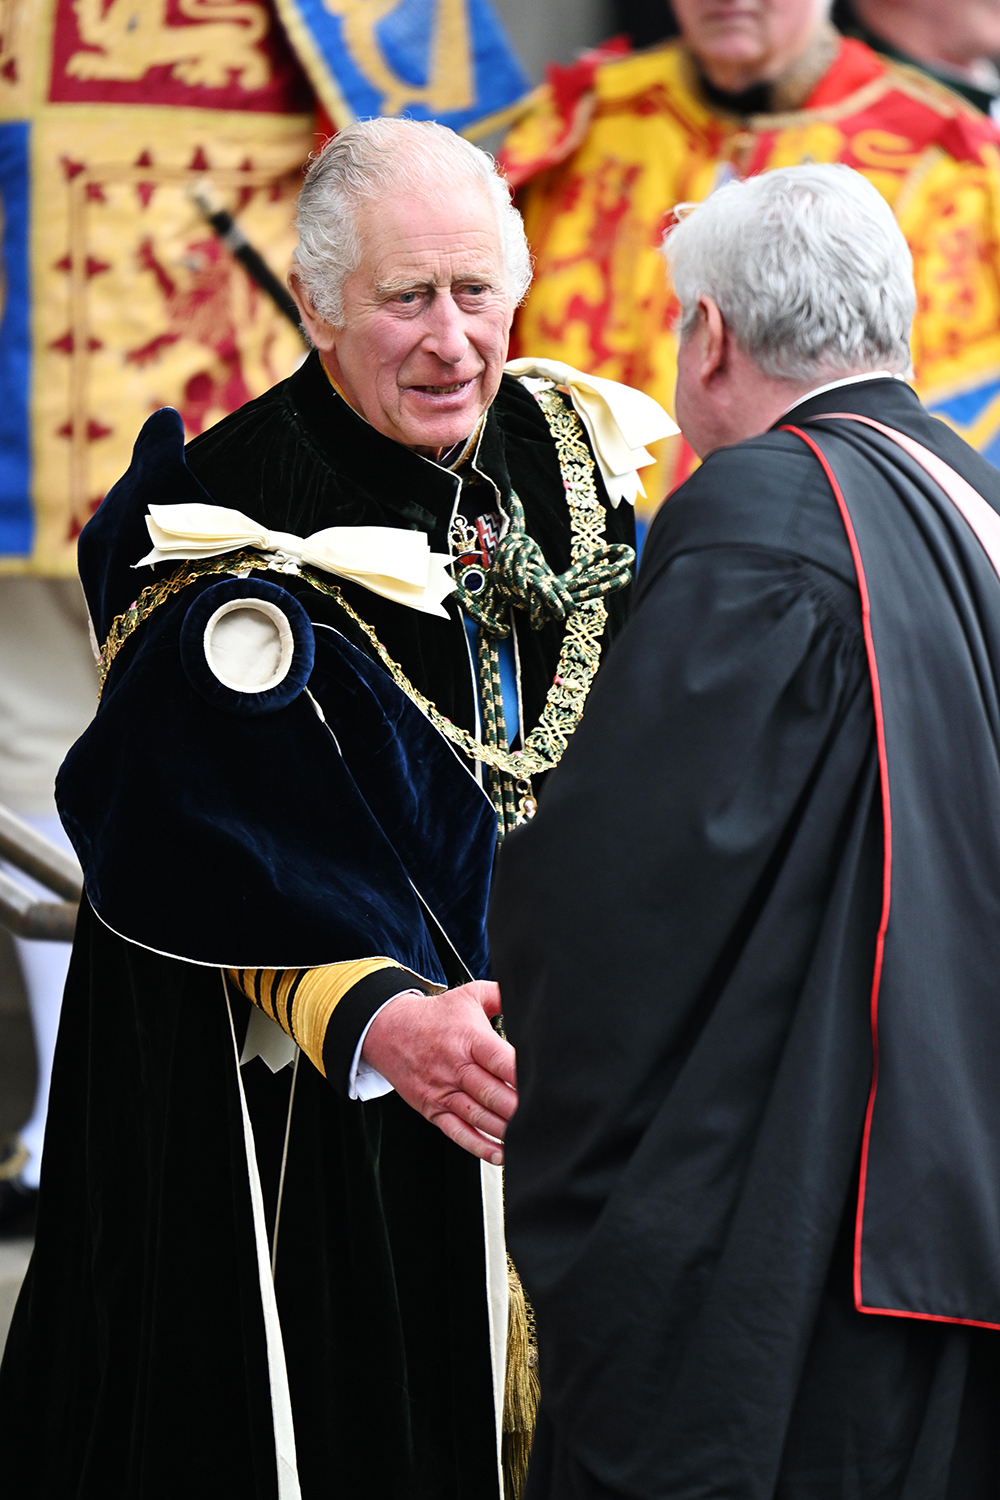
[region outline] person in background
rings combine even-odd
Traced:
[[[75,559],[79,531],[128,461],[133,433],[151,409],[169,403],[181,411],[191,436],[292,371],[303,352],[300,336],[215,237],[187,190],[208,178],[267,260],[280,269],[294,246],[294,203],[303,164],[315,142],[315,101],[269,0],[252,0],[241,17],[203,9],[178,19],[157,5],[127,17],[114,5],[94,8],[55,3],[3,5],[0,21],[0,455],[0,802],[64,842],[52,795],[55,771],[95,710],[97,679]],[[29,1233],[34,1219],[51,1062],[69,956],[68,945],[16,941],[31,1012],[38,1071],[34,1110],[0,1163],[0,1236]]]
[[[1000,57],[1000,0],[844,0],[834,9],[834,18],[841,29],[865,42],[875,50],[902,63],[909,63],[956,91],[984,113],[1000,117],[1000,75],[995,60]]]
[[[0,577],[0,802],[61,846],[70,847],[54,806],[55,775],[66,752],[87,726],[96,706],[97,675],[88,636],[86,604],[76,578]],[[30,1235],[34,1227],[52,1061],[70,954],[70,944],[14,938],[29,1005],[37,1065],[36,1091],[30,1117],[4,1145],[0,1169],[0,1239]],[[51,900],[51,895],[17,872],[17,881]]]
[[[537,1314],[542,1409],[528,1483],[529,1500],[682,1500],[709,1495],[740,1500],[994,1500],[1000,1488],[1000,1217],[1000,1035],[995,1018],[1000,936],[1000,473],[923,407],[906,381],[915,293],[906,241],[873,185],[841,164],[782,168],[724,187],[682,219],[665,244],[681,308],[677,414],[703,464],[659,512],[646,541],[633,610],[533,823],[511,835],[500,854],[488,928],[508,1034],[517,1049],[519,1106],[506,1134],[508,1239]]]
[[[631,57],[596,54],[568,70],[553,70],[551,81],[536,93],[533,108],[508,136],[501,155],[509,180],[517,186],[537,269],[533,289],[515,324],[514,345],[638,387],[669,407],[676,378],[678,303],[657,248],[672,208],[677,201],[700,201],[728,180],[801,161],[842,162],[867,175],[893,209],[912,252],[918,301],[911,345],[916,388],[928,407],[949,419],[984,454],[1000,461],[1000,131],[959,95],[835,32],[826,0],[675,0],[680,38]],[[647,512],[690,471],[694,458],[689,445],[676,438],[660,446],[658,475],[647,483]]]

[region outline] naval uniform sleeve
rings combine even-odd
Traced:
[[[291,1037],[314,1065],[340,1093],[350,1098],[372,1098],[389,1091],[389,1084],[362,1062],[360,1054],[369,1026],[381,1009],[400,994],[409,992],[428,993],[428,989],[408,971],[384,958],[372,958],[303,969],[230,969],[227,974],[240,991]]]

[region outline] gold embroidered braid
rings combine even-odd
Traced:
[[[517,775],[532,774],[553,768],[542,757],[503,750],[484,744],[440,713],[435,704],[416,688],[379,640],[373,629],[345,600],[339,588],[308,568],[302,568],[299,575],[315,589],[334,600],[363,632],[397,687],[429,717],[439,731],[470,758]],[[166,600],[201,578],[216,575],[246,576],[248,572],[275,570],[268,558],[250,552],[243,552],[183,564],[173,573],[145,588],[126,611],[115,617],[99,657],[99,693],[103,688],[110,666],[127,639]]]
[[[428,716],[438,730],[454,745],[470,758],[517,776],[533,774],[553,767],[540,756],[506,750],[483,743],[441,713],[437,706],[414,686],[380,641],[372,628],[346,601],[337,586],[326,582],[310,569],[302,568],[302,576],[316,589],[334,599],[366,636],[397,687]]]
[[[551,766],[557,764],[580,720],[588,694],[600,662],[601,641],[607,621],[607,610],[602,597],[583,602],[568,616],[555,679],[536,727],[528,736],[525,747],[544,757]],[[571,562],[575,564],[603,551],[606,512],[598,497],[594,476],[595,464],[584,437],[582,424],[570,402],[553,388],[539,390],[534,395],[545,416],[556,444],[571,519]]]
[[[502,831],[534,813],[529,777],[554,769],[579,722],[598,664],[607,613],[602,597],[587,599],[569,613],[555,677],[536,727],[527,735],[523,751],[509,751],[503,733],[498,654],[495,637],[488,640],[489,672],[482,675],[488,681],[498,738],[493,744],[484,743],[449,719],[414,686],[377,637],[371,626],[347,603],[338,587],[310,568],[302,567],[299,575],[315,589],[334,600],[364,634],[395,684],[461,752],[513,781],[499,795],[498,820],[503,817]],[[578,564],[604,549],[605,511],[597,496],[593,460],[582,434],[582,425],[571,404],[552,387],[534,393],[555,439],[571,520],[571,563]],[[200,578],[225,574],[245,577],[250,571],[288,571],[286,567],[250,550],[182,564],[175,572],[150,584],[112,623],[98,662],[101,691],[111,665],[126,640],[166,600]],[[515,810],[514,795],[521,797]]]
[[[571,514],[573,543],[572,564],[565,573],[555,574],[538,544],[526,531],[523,507],[515,492],[510,495],[508,529],[499,544],[480,592],[472,594],[460,584],[455,591],[463,608],[479,624],[478,662],[486,743],[503,748],[507,743],[500,679],[498,642],[511,634],[511,608],[527,612],[532,629],[539,629],[551,621],[569,620],[587,604],[598,604],[587,623],[596,630],[595,651],[590,653],[595,672],[606,619],[603,596],[629,584],[635,553],[628,545],[608,545],[603,538],[605,513],[597,498],[589,450],[580,442],[577,451],[564,442],[559,453],[571,480],[579,480],[582,466],[584,521],[574,513],[575,491],[566,485]],[[515,790],[508,775],[492,767],[488,772],[489,791],[498,813],[498,838],[533,814],[536,805],[528,780],[522,775]],[[566,415],[566,406],[559,397],[542,408],[559,443],[562,437],[578,438],[578,417],[570,411],[574,426],[563,435],[559,419]],[[555,688],[566,685],[563,672],[556,675]],[[594,671],[585,677],[584,700]],[[599,529],[591,524],[595,511],[599,518]]]
[[[158,579],[141,591],[129,607],[114,618],[98,659],[99,688],[97,693],[100,699],[111,664],[126,641],[138,627],[166,600],[200,578],[220,574],[243,574],[252,570],[266,570],[270,565],[269,560],[254,552],[244,551],[186,563],[168,576]]]
[[[487,738],[485,743],[443,716],[434,704],[416,689],[379,641],[373,630],[344,600],[339,590],[303,568],[312,585],[335,598],[365,634],[397,686],[421,708],[445,737],[470,758],[486,765],[489,790],[498,816],[498,838],[533,815],[536,806],[529,778],[555,768],[580,720],[589,690],[600,662],[601,642],[608,617],[602,594],[627,584],[635,554],[630,547],[607,547],[604,536],[606,512],[597,495],[594,461],[583,436],[582,424],[571,404],[552,387],[534,393],[556,442],[571,521],[571,570],[558,578],[553,574],[552,596],[569,578],[584,597],[578,604],[572,598],[556,672],[537,725],[526,737],[523,751],[508,750],[503,714],[497,636],[481,627],[478,648],[480,681]],[[594,579],[575,566],[596,560],[598,571]],[[512,521],[521,508],[515,497]]]
[[[527,610],[534,629],[553,619],[566,619],[566,628],[555,677],[537,726],[526,738],[518,775],[495,765],[487,771],[490,793],[498,814],[498,840],[513,827],[533,816],[536,806],[529,778],[536,773],[533,756],[540,753],[549,768],[557,764],[578,724],[597,668],[607,617],[604,595],[628,584],[635,555],[629,546],[609,546],[605,540],[606,512],[597,495],[593,459],[584,438],[582,424],[569,399],[551,385],[534,392],[555,441],[571,519],[571,567],[562,575],[555,575],[536,544],[524,531],[523,509],[516,494],[511,496],[510,526],[498,548],[484,588],[477,597],[459,588],[460,602],[480,625],[478,649],[484,724],[488,741],[505,748],[507,741],[500,684],[498,641],[510,632],[509,612],[500,613],[504,603]]]

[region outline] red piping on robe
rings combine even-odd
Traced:
[[[870,622],[870,602],[862,559],[847,504],[828,460],[814,440],[799,428],[787,423],[780,428],[801,438],[820,462],[838,506],[850,546],[861,598],[863,629],[872,689],[882,797],[884,841],[882,911],[877,937],[870,1005],[873,1054],[873,1073],[864,1126],[854,1249],[854,1301],[858,1312],[1000,1330],[1000,1323],[870,1306],[863,1302],[861,1282],[861,1243],[871,1125],[878,1080],[879,1049],[878,1034],[878,1002],[885,943],[891,900],[891,808],[883,713],[876,657]],[[897,443],[919,463],[955,505],[974,532],[1000,578],[1000,518],[977,492],[941,459],[914,440],[874,420],[852,413],[826,413],[812,420],[845,419],[865,423]]]

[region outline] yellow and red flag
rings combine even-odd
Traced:
[[[916,388],[926,404],[1000,465],[1000,130],[958,96],[911,69],[884,60],[856,41],[845,40],[833,65],[800,111],[739,120],[716,111],[700,94],[693,62],[679,43],[615,60],[596,55],[567,70],[553,70],[530,112],[506,140],[503,155],[510,179],[518,185],[536,263],[535,283],[516,329],[517,348],[639,387],[671,410],[676,372],[675,299],[659,249],[674,204],[701,200],[728,178],[807,161],[847,163],[869,177],[893,208],[913,253],[918,305],[912,343]],[[651,506],[686,475],[692,455],[676,437],[661,448],[658,477],[645,483]]]

